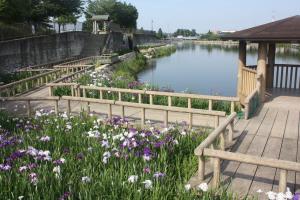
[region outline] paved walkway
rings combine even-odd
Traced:
[[[252,155],[264,157],[291,161],[300,162],[300,137],[299,133],[300,123],[300,98],[295,96],[286,96],[286,94],[280,95],[277,93],[265,104],[255,117],[249,120],[238,120],[235,126],[235,136],[236,142],[231,151]],[[261,199],[266,199],[265,192],[271,191],[278,192],[279,174],[278,169],[230,161],[224,161],[222,164],[222,183],[228,186],[228,189],[233,192],[238,193],[240,198],[247,196],[257,196]],[[292,192],[300,192],[300,173],[288,171],[288,186]],[[206,163],[206,181],[210,182],[212,176],[212,172],[210,162]],[[263,191],[261,194],[257,193],[259,189]]]

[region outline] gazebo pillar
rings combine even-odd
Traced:
[[[260,83],[259,93],[261,102],[264,102],[265,100],[266,87],[267,65],[267,54],[268,44],[264,42],[260,42],[262,43],[259,43],[258,52],[257,71],[257,75],[262,77],[260,78],[261,84]]]
[[[276,45],[275,43],[271,43],[269,44],[268,59],[267,76],[267,88],[273,88],[274,73],[275,57],[276,49]]]
[[[239,44],[239,55],[238,72],[238,79],[237,92],[237,96],[240,97],[242,96],[242,82],[243,84],[242,80],[243,78],[242,76],[243,68],[246,67],[246,42],[244,41],[240,41]]]

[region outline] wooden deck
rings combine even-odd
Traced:
[[[300,99],[297,95],[291,96],[287,96],[288,93],[274,94],[269,100],[261,109],[256,116],[249,120],[237,120],[235,127],[235,136],[236,142],[230,151],[251,155],[290,161],[300,162],[300,138],[299,134],[300,122]],[[240,198],[247,196],[254,196],[260,199],[266,199],[265,192],[271,191],[278,192],[279,173],[278,169],[247,164],[230,161],[224,161],[222,164],[222,182],[229,190],[238,194]],[[300,173],[288,171],[288,186],[292,192],[300,192]],[[210,182],[212,175],[211,164],[207,161],[206,168],[206,181]],[[264,193],[256,193],[260,189]]]

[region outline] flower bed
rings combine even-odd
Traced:
[[[187,182],[197,168],[197,160],[193,153],[194,149],[205,138],[207,130],[203,129],[198,132],[187,132],[184,125],[159,130],[149,125],[145,130],[138,130],[130,127],[127,121],[116,117],[110,121],[100,120],[95,117],[84,114],[68,118],[66,114],[62,114],[58,117],[39,111],[33,119],[25,119],[9,118],[4,114],[0,115],[0,187],[0,197],[5,199],[118,199],[227,199],[232,197],[222,191],[207,191],[206,185],[202,184],[199,190],[191,190]]]

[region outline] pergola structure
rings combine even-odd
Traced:
[[[98,34],[100,32],[106,32],[108,31],[108,27],[109,25],[110,19],[109,15],[94,15],[94,17],[93,15],[91,19],[93,22],[93,32],[94,34]]]
[[[267,88],[268,89],[277,88],[292,89],[292,91],[300,90],[300,65],[280,64],[275,63],[276,44],[285,43],[294,44],[300,42],[300,16],[294,16],[285,19],[239,31],[221,38],[224,40],[230,40],[239,41],[239,55],[238,78],[238,88],[237,94],[243,104],[249,103],[256,93],[259,98],[260,102],[265,102]],[[257,65],[253,66],[247,66],[246,57],[247,43],[258,43],[258,56]]]

